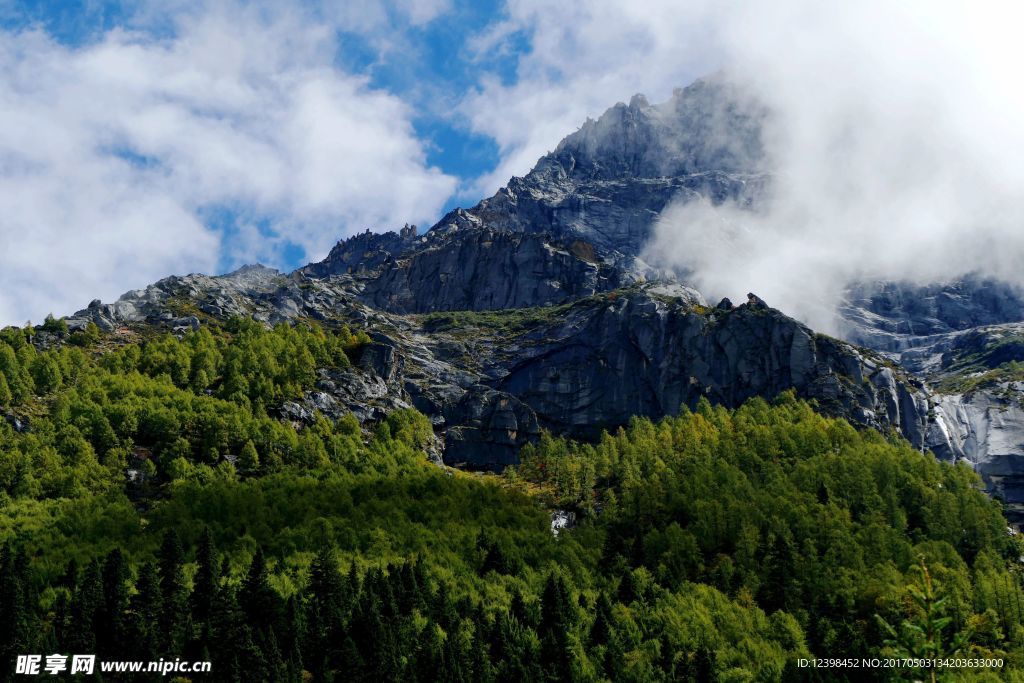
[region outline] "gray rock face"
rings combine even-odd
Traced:
[[[854,342],[889,351],[899,351],[928,344],[939,336],[976,327],[1024,320],[1024,291],[1013,285],[977,275],[972,275],[949,283],[926,285],[891,282],[860,283],[850,286],[840,312],[849,326],[844,336]]]
[[[458,402],[446,411],[446,421],[453,426],[447,429],[444,459],[446,463],[500,471],[504,467],[518,462],[518,452],[522,445],[538,437],[540,432],[536,414],[531,408],[509,393],[497,391],[482,384],[469,388]]]
[[[323,261],[309,265],[302,269],[308,276],[320,278],[349,273],[368,273],[388,263],[392,263],[401,254],[413,251],[428,239],[425,235],[417,239],[415,228],[398,232],[372,233],[368,231],[339,242],[334,247]]]
[[[1024,364],[1024,322],[979,327],[916,339],[917,345],[898,354],[902,363],[923,375],[936,392],[934,410],[936,418],[928,444],[940,458],[966,461],[981,475],[989,491],[1007,502],[1009,517],[1019,520],[1024,519]]]
[[[348,289],[362,301],[376,308],[398,313],[462,310],[492,310],[557,304],[620,287],[637,279],[632,273],[603,262],[594,246],[580,240],[565,244],[553,242],[544,235],[506,232],[479,226],[433,234],[421,241],[410,242],[391,238],[395,233],[389,233],[378,240],[360,236],[339,244],[323,262],[302,271],[314,277],[341,276]],[[363,251],[364,243],[378,242],[384,246]],[[369,256],[367,261],[354,260],[359,251]]]
[[[1007,323],[1002,321],[1022,318],[1020,292],[1006,283],[970,278],[950,284],[927,287],[898,286],[891,283],[878,286],[873,297],[864,297],[844,310],[852,324],[851,336],[887,352],[904,367],[924,378],[934,393],[931,403],[934,417],[925,439],[926,446],[942,459],[967,461],[981,476],[989,492],[1005,500],[1010,518],[1024,520],[1024,380],[1024,369],[1017,365],[1024,362],[1024,323]],[[993,320],[1004,324],[984,324]]]
[[[104,304],[98,300],[93,300],[88,307],[67,318],[69,329],[79,329],[92,322],[103,330],[110,331],[122,326],[135,323],[150,323],[181,330],[198,328],[200,321],[194,314],[179,315],[186,310],[199,312],[213,317],[224,318],[234,315],[249,316],[254,313],[256,300],[269,299],[287,282],[287,278],[277,270],[258,265],[249,265],[223,276],[214,277],[198,274],[168,277],[142,290],[130,290],[112,304]],[[287,309],[283,300],[278,302],[279,308]]]
[[[735,406],[754,396],[772,397],[791,387],[802,397],[817,400],[824,410],[877,428],[896,427],[923,448],[928,424],[928,398],[909,379],[886,365],[885,360],[860,351],[843,342],[818,335],[755,298],[731,311],[698,309],[679,301],[666,300],[643,291],[576,307],[561,321],[529,333],[538,343],[522,351],[495,386],[518,397],[535,410],[543,427],[585,438],[626,423],[633,415],[656,417],[677,412],[682,405],[693,407],[702,396],[717,404]]]
[[[763,105],[750,97],[722,73],[696,81],[687,88],[676,90],[668,102],[651,106],[643,95],[634,96],[628,105],[620,103],[608,110],[596,121],[587,121],[580,130],[566,137],[551,154],[541,160],[537,167],[542,170],[553,161],[575,179],[612,179],[681,176],[713,170],[728,172],[747,173],[764,170],[766,161],[762,138],[762,126],[769,113]]]
[[[415,381],[439,402],[426,408],[444,413],[437,422],[446,432],[445,462],[494,470],[514,461],[519,447],[536,436],[538,427],[586,439],[625,424],[635,415],[654,417],[677,413],[682,405],[694,407],[702,396],[717,404],[735,406],[754,396],[772,397],[792,387],[803,398],[816,400],[823,410],[881,430],[898,429],[920,449],[945,428],[935,428],[928,391],[886,359],[838,340],[818,335],[752,296],[746,304],[728,310],[703,306],[686,289],[651,285],[585,298],[570,306],[535,309],[526,323],[520,311],[483,315],[449,327],[439,327],[427,318],[412,339],[430,335],[430,343],[416,352],[442,364],[462,356],[460,366],[472,375],[464,378],[456,402],[438,393],[439,376]]]
[[[371,331],[372,340],[348,368],[321,371],[315,388],[301,400],[280,407],[282,418],[308,424],[318,412],[334,420],[350,412],[362,421],[377,421],[394,409],[414,406],[431,418],[444,444],[444,462],[494,471],[516,461],[520,447],[538,436],[540,427],[586,439],[626,423],[633,415],[659,417],[704,398],[732,407],[753,396],[771,397],[789,388],[820,403],[823,410],[868,426],[899,429],[922,448],[930,430],[928,401],[923,388],[878,357],[839,341],[818,335],[751,295],[745,305],[708,308],[696,291],[674,283],[646,284],[576,296],[563,305],[425,316],[387,312],[364,304],[347,275],[313,279],[297,274],[239,281],[195,276],[169,279],[122,297],[117,308],[106,312],[112,325],[158,325],[172,331],[180,320],[168,307],[242,311],[267,322],[310,317],[331,324],[356,325]],[[523,235],[498,234],[481,228],[477,237],[516,238],[506,244],[522,244]]]
[[[25,433],[30,431],[29,424],[29,419],[26,417],[21,417],[11,414],[4,414],[4,419],[6,423],[10,425],[13,430],[18,433]]]
[[[941,423],[948,426],[949,454],[966,460],[982,477],[989,491],[1007,502],[1009,515],[1016,519],[1024,519],[1024,430],[1024,382],[1014,382],[963,395],[957,394],[942,396],[938,408],[943,418]]]
[[[763,194],[768,183],[767,175],[703,171],[679,177],[639,178],[615,180],[573,178],[555,161],[549,161],[547,166],[534,171],[524,178],[515,178],[495,195],[469,210],[458,209],[444,217],[435,229],[446,231],[470,227],[475,223],[515,232],[543,232],[568,240],[579,239],[593,244],[606,252],[629,257],[636,257],[653,233],[654,225],[661,211],[672,201],[690,201],[705,197],[717,202],[733,199],[747,206]]]
[[[325,260],[302,269],[304,276],[318,279],[341,278],[361,301],[379,309],[401,313],[461,310],[492,310],[562,303],[657,276],[638,257],[661,211],[671,202],[708,198],[715,202],[733,200],[749,205],[762,195],[769,181],[764,169],[761,123],[768,113],[722,77],[714,77],[677,91],[669,102],[653,106],[640,96],[612,108],[565,139],[524,178],[513,178],[506,187],[471,209],[455,209],[422,237],[412,228],[384,234],[365,233],[338,243]]]

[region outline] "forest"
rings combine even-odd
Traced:
[[[968,466],[940,462],[899,439],[828,417],[790,393],[728,409],[702,402],[656,422],[640,418],[587,444],[545,434],[503,475],[460,472],[430,462],[433,425],[414,409],[396,411],[372,426],[351,417],[297,424],[282,418],[279,408],[314,387],[319,369],[347,366],[369,339],[359,330],[307,321],[270,328],[240,318],[185,333],[68,331],[59,319],[0,333],[0,509],[0,680],[15,680],[14,659],[24,653],[96,653],[99,659],[210,659],[215,681],[639,681],[1024,680],[1024,545]],[[1001,660],[1002,668],[821,670],[798,665],[812,657],[985,658]],[[551,511],[572,512],[576,525],[552,533]]]

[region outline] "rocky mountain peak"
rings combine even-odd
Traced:
[[[554,164],[570,177],[580,180],[672,177],[704,172],[751,173],[763,170],[765,158],[761,129],[767,110],[722,75],[697,81],[689,87],[675,91],[672,98],[663,103],[651,105],[643,94],[634,95],[628,105],[619,102],[596,120],[588,120],[580,129],[560,142],[556,149],[538,164],[538,171],[549,172]]]
[[[658,215],[671,202],[705,198],[716,203],[732,200],[746,206],[762,196],[769,181],[761,132],[768,111],[720,74],[676,91],[668,101],[653,105],[642,95],[634,95],[628,105],[620,102],[561,141],[553,151],[541,158],[529,174],[511,179],[508,185],[470,209],[457,209],[444,217],[432,230],[442,232],[483,227],[502,231],[544,233],[564,242],[582,240],[594,246],[602,259],[632,266],[650,238]],[[646,276],[642,266],[632,275]]]

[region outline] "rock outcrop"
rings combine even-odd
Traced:
[[[918,386],[880,357],[862,352],[843,342],[819,335],[753,297],[745,304],[730,310],[710,309],[640,290],[577,305],[562,318],[522,336],[519,356],[495,382],[495,386],[518,397],[536,411],[543,427],[577,436],[592,437],[602,430],[624,424],[634,415],[654,417],[675,413],[683,406],[694,407],[702,396],[717,404],[735,406],[754,396],[772,397],[788,389],[817,402],[827,412],[882,429],[893,428],[902,431],[916,445],[923,448],[928,427],[928,400]]]
[[[369,238],[362,236],[340,243],[325,260],[302,270],[305,275],[318,278],[337,278],[364,303],[379,309],[400,313],[463,310],[493,310],[558,304],[623,286],[640,278],[635,273],[603,261],[594,245],[578,240],[565,244],[552,240],[548,235],[513,233],[476,225],[471,228],[431,233],[420,241],[390,239],[395,233]],[[355,257],[361,251],[366,260]]]

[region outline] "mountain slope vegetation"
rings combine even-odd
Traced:
[[[8,328],[1,336],[0,371],[8,391],[0,397],[11,419],[0,425],[0,660],[31,652],[95,652],[103,659],[211,659],[211,680],[591,681],[889,679],[897,671],[815,671],[798,667],[800,658],[881,656],[918,649],[940,655],[1002,658],[1002,670],[954,672],[962,678],[1016,678],[1024,655],[1021,544],[969,468],[940,462],[901,441],[821,414],[789,393],[729,410],[707,403],[660,420],[639,419],[588,444],[544,434],[504,476],[460,473],[430,462],[435,437],[429,420],[410,408],[362,427],[354,418],[294,423],[279,413],[280,404],[312,385],[319,369],[346,366],[368,340],[363,332],[306,321],[270,329],[238,318],[183,334],[67,332]],[[551,508],[575,512],[577,526],[551,534]],[[924,566],[938,596],[923,606],[913,599]],[[941,615],[941,627],[914,641],[914,626]]]

